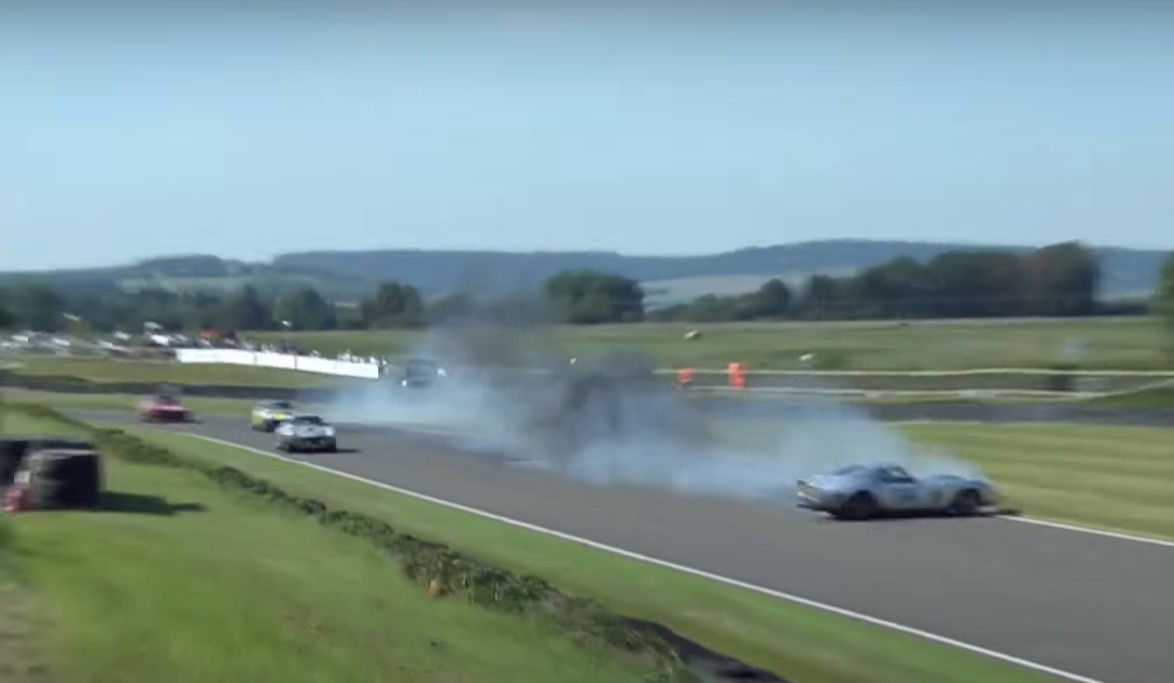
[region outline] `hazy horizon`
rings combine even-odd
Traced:
[[[678,258],[701,257],[749,249],[794,246],[822,242],[907,242],[915,244],[930,244],[937,243],[976,248],[1039,248],[1047,244],[970,242],[962,240],[943,242],[932,240],[874,239],[846,237],[823,240],[810,240],[772,244],[750,245],[734,248],[723,252],[707,251],[688,253],[658,253],[630,252],[600,249],[568,249],[564,250],[522,249],[493,249],[388,247],[384,248],[356,249],[341,248],[329,250],[304,250],[306,252],[319,252],[354,253],[388,251],[426,251],[436,253],[452,253],[471,252],[525,254],[560,253],[615,253],[625,257]],[[303,250],[292,250],[279,254],[251,259],[244,259],[207,252],[182,252],[154,254],[123,261],[76,267],[54,267],[6,269],[2,272],[28,272],[121,267],[159,259],[214,256],[226,261],[239,261],[251,264],[269,264],[278,256],[288,253],[301,253]],[[1118,249],[1128,251],[1174,251],[1174,249],[1138,247],[1125,247],[1114,244],[1085,244],[1094,249]]]
[[[255,11],[92,8],[68,15],[0,10],[0,136],[0,270],[112,266],[160,256],[204,254],[255,262],[294,251],[390,249],[619,252],[630,255],[690,255],[825,239],[896,240],[1030,246],[1069,240],[1127,248],[1172,249],[1174,148],[1174,66],[1174,7],[1153,3],[892,3],[808,3],[546,4],[433,4],[424,9],[356,3]]]

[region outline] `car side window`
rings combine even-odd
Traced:
[[[910,475],[902,470],[894,468],[889,468],[881,472],[881,480],[885,483],[901,484],[902,483],[912,483],[914,480]]]

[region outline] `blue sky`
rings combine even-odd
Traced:
[[[374,10],[354,4],[294,13],[96,13],[64,22],[47,15],[0,16],[0,269],[109,265],[160,254],[203,253],[258,260],[289,250],[381,248],[607,249],[633,253],[699,253],[794,241],[840,237],[1044,243],[1076,238],[1102,244],[1174,248],[1174,11],[1156,3],[874,3],[717,1],[708,3],[594,4],[431,5],[432,11]]]

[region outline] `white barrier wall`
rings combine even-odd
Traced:
[[[266,352],[255,352],[232,349],[176,349],[176,358],[180,363],[191,364],[221,364],[246,365],[367,379],[379,379],[379,365],[367,362],[350,362],[333,359]]]

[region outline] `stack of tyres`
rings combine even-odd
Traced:
[[[27,452],[28,444],[27,440],[7,437],[2,437],[0,441],[0,489],[12,484],[16,473]]]
[[[102,480],[102,467],[99,453],[92,449],[73,449],[51,448],[36,450],[27,456],[23,471],[27,478],[30,508],[38,509],[98,508],[101,502]]]
[[[94,446],[88,441],[78,438],[51,436],[12,436],[8,437],[0,437],[0,489],[12,484],[15,476],[28,454],[34,450],[58,448],[86,450],[94,450]]]

